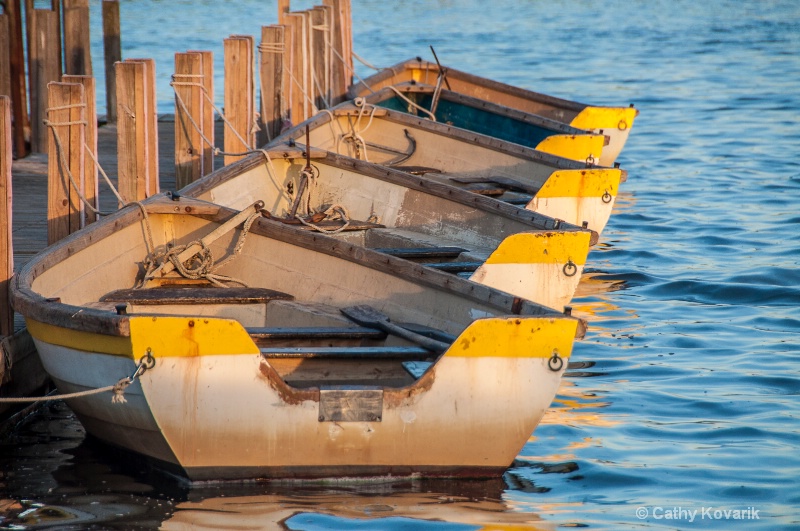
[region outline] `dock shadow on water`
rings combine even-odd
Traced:
[[[503,478],[484,480],[442,480],[380,479],[339,482],[333,480],[309,482],[288,481],[191,483],[156,469],[145,460],[132,454],[114,449],[85,435],[85,431],[64,402],[49,402],[0,443],[0,529],[276,529],[299,530],[338,529],[420,529],[465,530],[486,528],[523,530],[552,529],[553,525],[542,521],[536,513],[516,511],[504,498],[509,489],[536,493],[535,481],[514,471],[524,470],[545,473],[572,473],[575,464],[549,465],[517,461]]]

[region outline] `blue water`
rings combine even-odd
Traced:
[[[629,174],[601,243],[591,252],[575,310],[590,321],[589,334],[575,349],[572,361],[584,364],[566,378],[552,409],[502,481],[299,486],[186,488],[110,458],[84,438],[79,425],[63,406],[55,405],[3,447],[1,497],[85,511],[97,528],[264,528],[305,529],[479,529],[484,522],[528,522],[537,528],[584,527],[600,529],[800,529],[800,111],[800,3],[793,0],[764,2],[708,1],[423,1],[353,1],[354,49],[374,65],[387,66],[418,54],[430,59],[429,44],[446,65],[577,101],[614,105],[634,104],[641,111],[620,161]],[[174,51],[211,48],[221,60],[221,39],[231,34],[259,34],[259,26],[276,22],[275,6],[268,2],[123,2],[123,55],[157,59],[160,112],[174,112],[168,84]],[[95,67],[102,70],[100,32],[94,27]],[[99,2],[92,2],[93,26],[99,25]],[[440,522],[425,524],[428,513],[438,515]]]

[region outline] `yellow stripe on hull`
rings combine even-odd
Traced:
[[[591,161],[596,164],[600,159],[605,141],[604,137],[600,135],[584,134],[586,135],[553,135],[546,138],[539,143],[535,149],[554,155],[582,162]]]
[[[527,263],[566,264],[570,261],[578,265],[585,264],[590,245],[591,233],[584,231],[574,231],[572,232],[540,233],[522,233],[514,234],[504,239],[494,252],[486,260],[485,264],[514,264]]]
[[[220,355],[259,354],[259,349],[239,322],[233,320],[196,317],[169,317],[142,316],[130,318],[130,326],[134,352],[145,353],[149,348],[156,357],[196,357]]]
[[[599,107],[587,106],[569,124],[575,127],[596,132],[601,132],[609,137],[609,144],[605,146],[599,160],[599,164],[603,166],[612,166],[621,152],[626,142],[635,118],[638,114],[638,110],[632,107]]]
[[[40,322],[30,319],[26,319],[26,327],[33,338],[48,343],[90,353],[95,352],[125,357],[132,358],[131,337],[105,335],[70,329]]]
[[[536,318],[527,318],[484,319],[473,322],[457,339],[446,353],[445,357],[475,357],[498,358],[551,358],[556,351],[561,358],[567,358],[571,355],[573,340],[577,327],[577,321],[570,319]]]

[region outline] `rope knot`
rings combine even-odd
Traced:
[[[128,377],[125,377],[121,379],[114,385],[112,390],[113,394],[112,399],[112,403],[126,403],[127,401],[124,396],[124,392],[127,387],[132,383],[132,379]]]

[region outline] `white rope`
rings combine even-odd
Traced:
[[[397,94],[401,99],[405,100],[408,104],[417,109],[423,112],[428,115],[431,120],[435,122],[436,120],[435,115],[425,108],[420,106],[411,100],[403,94],[397,87],[391,85],[387,88],[389,88]]]
[[[374,70],[379,71],[384,70],[384,68],[377,67],[367,62],[354,51],[350,52],[354,58],[355,58],[365,66]]]

